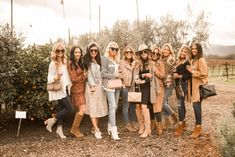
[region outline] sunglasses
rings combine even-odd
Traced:
[[[152,55],[159,55],[160,56],[161,55],[160,52],[152,52]]]
[[[148,51],[140,51],[139,53],[140,55],[144,54],[148,54]]]
[[[116,52],[120,49],[118,48],[111,47],[109,48],[113,51],[117,51]]]
[[[93,52],[97,53],[99,51],[96,49],[90,49],[90,53],[94,53]]]
[[[127,53],[132,54],[133,54],[133,51],[126,51],[125,54],[129,54]]]
[[[58,49],[57,48],[56,53],[61,53],[59,52],[64,53],[65,51],[63,48],[62,50]]]

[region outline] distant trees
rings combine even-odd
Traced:
[[[207,17],[203,11],[198,16],[194,17],[192,16],[192,12],[189,7],[187,12],[188,16],[187,20],[179,20],[173,19],[173,17],[169,14],[160,18],[160,21],[157,22],[155,19],[148,17],[144,20],[140,21],[139,22],[135,21],[131,23],[127,20],[119,20],[115,23],[111,29],[105,28],[98,33],[93,33],[91,38],[88,33],[82,35],[77,39],[79,46],[86,47],[89,42],[93,41],[97,42],[100,46],[102,52],[104,52],[107,45],[110,41],[116,41],[119,45],[122,50],[127,44],[131,45],[137,49],[139,44],[145,44],[149,46],[153,44],[157,44],[160,48],[164,43],[171,43],[175,51],[178,51],[183,42],[184,43],[188,44],[194,41],[202,42],[205,46],[209,45],[208,38],[209,40],[209,23]]]

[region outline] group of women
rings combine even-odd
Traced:
[[[179,123],[175,131],[175,136],[180,136],[186,128],[185,117],[186,112],[185,105],[185,99],[192,103],[195,115],[196,123],[192,135],[189,137],[196,138],[202,134],[201,120],[202,121],[201,101],[199,91],[199,86],[208,82],[207,66],[203,54],[202,46],[198,43],[193,43],[190,47],[183,44],[176,58],[170,44],[165,44],[160,48],[154,44],[151,49],[144,45],[140,45],[136,52],[132,46],[127,46],[123,49],[121,54],[117,42],[109,42],[103,57],[101,54],[98,45],[93,42],[88,45],[84,57],[82,50],[78,45],[71,48],[69,62],[67,63],[65,48],[62,43],[55,44],[51,53],[51,60],[48,72],[48,83],[59,81],[63,87],[57,91],[49,91],[49,101],[58,101],[58,111],[55,117],[50,118],[44,121],[47,131],[52,132],[52,126],[57,123],[56,133],[61,138],[67,138],[63,133],[62,125],[64,118],[68,113],[73,111],[73,105],[77,111],[71,129],[71,133],[78,138],[84,136],[79,127],[84,114],[89,114],[93,126],[91,131],[94,135],[96,139],[102,139],[102,134],[99,128],[99,118],[108,115],[107,130],[112,139],[116,140],[120,139],[116,121],[116,111],[118,107],[119,98],[121,96],[123,120],[128,131],[138,131],[140,137],[145,138],[151,135],[152,127],[156,129],[157,135],[162,135],[164,129],[168,127],[171,123],[168,117],[172,117],[173,124]],[[169,99],[176,85],[181,85],[185,96],[180,96],[176,93],[178,104],[178,115],[172,110]],[[135,103],[128,102],[128,92],[141,91],[141,102]],[[122,87],[118,88],[110,88],[108,80],[122,79]],[[163,115],[165,122],[163,126],[162,119]],[[138,126],[135,125],[136,117],[138,122]]]

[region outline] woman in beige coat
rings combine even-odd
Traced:
[[[162,115],[161,115],[163,104],[164,95],[165,89],[163,81],[164,80],[166,76],[165,72],[165,68],[164,64],[161,59],[161,50],[159,47],[155,46],[153,46],[151,56],[152,56],[152,60],[154,63],[153,72],[154,70],[156,80],[155,84],[158,83],[159,83],[159,92],[152,92],[152,97],[156,97],[155,101],[151,103],[153,103],[153,110],[156,127],[156,130],[158,135],[162,135],[163,131],[162,130]]]
[[[199,137],[202,133],[202,129],[201,125],[202,121],[202,114],[201,105],[202,99],[201,101],[199,89],[200,85],[207,84],[208,82],[208,68],[206,62],[204,57],[203,59],[203,50],[201,44],[197,43],[193,43],[191,46],[191,57],[192,55],[191,65],[187,67],[188,71],[191,72],[192,76],[192,79],[188,81],[188,100],[193,103],[193,107],[195,115],[196,122],[195,127],[191,136],[189,137],[194,138],[195,138]]]

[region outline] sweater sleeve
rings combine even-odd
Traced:
[[[52,83],[55,82],[54,79],[56,76],[57,72],[55,62],[51,61],[49,65],[48,72],[48,78],[47,76],[48,83]]]
[[[102,78],[109,79],[110,79],[114,76],[113,75],[109,73],[108,68],[108,61],[109,63],[108,58],[104,57],[102,59],[102,63],[101,74]]]
[[[192,76],[196,78],[200,78],[203,79],[207,77],[208,75],[207,65],[205,59],[204,58],[200,58],[199,61],[199,65],[198,66],[199,68],[195,70],[193,70],[193,72]]]

